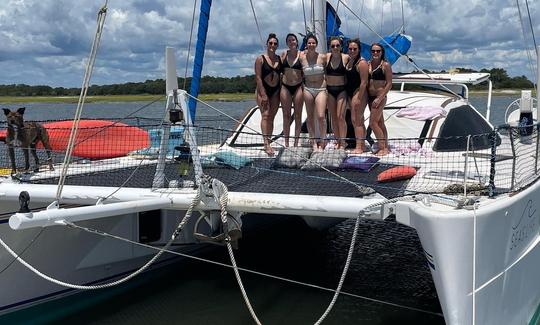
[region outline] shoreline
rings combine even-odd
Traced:
[[[0,104],[33,103],[71,103],[76,104],[80,96],[0,96]],[[141,94],[139,95],[114,95],[92,96],[87,96],[85,103],[123,102],[139,102],[162,101],[166,99],[164,95],[157,95]],[[220,101],[231,102],[249,100],[254,100],[254,93],[216,93],[214,94],[202,94],[198,97],[204,101]],[[519,98],[521,91],[520,89],[497,89],[492,91],[492,96],[515,96]],[[487,95],[487,90],[469,90],[471,96]],[[534,90],[533,91],[533,97],[536,97]]]
[[[0,104],[33,103],[70,103],[77,104],[80,96],[0,96]],[[113,95],[91,96],[86,97],[85,103],[125,102],[139,102],[162,101],[166,100],[166,95],[159,95],[141,94],[139,95]],[[248,100],[255,98],[253,93],[219,93],[215,94],[203,94],[199,95],[199,98],[204,101],[223,101],[228,102]]]

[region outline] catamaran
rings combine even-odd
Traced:
[[[487,82],[491,97],[491,84],[488,73],[408,74],[393,76],[398,89],[390,91],[384,113],[391,153],[381,158],[369,152],[359,155],[329,146],[322,152],[311,152],[306,128],[302,132],[301,147],[284,147],[282,120],[277,117],[272,144],[280,154],[271,158],[264,152],[258,107],[249,110],[233,129],[225,129],[194,120],[196,94],[190,94],[178,88],[174,48],[166,49],[166,120],[127,118],[120,121],[79,120],[106,15],[105,7],[99,12],[98,26],[75,120],[67,124],[44,123],[53,139],[55,170],[11,174],[7,154],[2,154],[0,184],[0,289],[0,313],[7,313],[81,290],[107,288],[126,281],[154,265],[165,265],[171,257],[203,249],[205,243],[218,243],[227,247],[244,299],[255,322],[260,322],[243,287],[233,248],[245,230],[241,219],[251,217],[250,213],[299,215],[313,228],[322,228],[348,218],[357,220],[348,257],[333,299],[319,320],[324,320],[338,297],[350,262],[360,218],[383,219],[391,218],[416,230],[434,282],[446,322],[450,324],[536,324],[540,318],[540,259],[539,154],[540,138],[536,119],[538,106],[529,90],[523,92],[516,111],[509,112],[506,124],[495,127],[489,121],[490,97],[484,117],[469,101],[469,86]],[[314,6],[312,31],[320,32],[319,39],[327,39],[322,27],[328,9],[324,1]],[[441,91],[417,91],[414,85],[429,85]],[[209,0],[201,3],[202,16],[209,17]],[[404,54],[385,39],[385,46],[399,56]],[[200,101],[202,109],[220,110]],[[0,143],[0,152],[7,153],[7,146]]]

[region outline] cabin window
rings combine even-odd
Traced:
[[[139,242],[144,243],[148,243],[158,241],[161,237],[162,222],[161,219],[161,210],[153,210],[149,211],[139,212]]]
[[[464,105],[450,110],[442,126],[441,126],[437,140],[434,145],[433,150],[446,152],[451,151],[467,151],[467,135],[476,135],[471,138],[471,150],[477,150],[491,148],[490,134],[493,130],[491,126],[470,105]],[[500,138],[497,138],[497,144],[500,144]]]

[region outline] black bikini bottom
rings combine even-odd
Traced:
[[[281,84],[288,90],[292,97],[293,96],[294,96],[297,90],[301,85],[301,83],[294,85]]]
[[[345,85],[333,86],[327,85],[327,90],[329,94],[333,96],[333,97],[337,99],[338,95],[342,92],[345,91]]]
[[[270,86],[263,82],[263,85],[265,89],[267,97],[270,99],[280,88],[280,84],[279,83],[275,86]]]

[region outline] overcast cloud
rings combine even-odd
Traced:
[[[525,0],[519,0],[525,21],[527,43],[524,42],[516,2],[512,0],[404,0],[405,32],[413,37],[413,44],[409,54],[422,69],[439,70],[457,67],[467,67],[476,69],[498,67],[506,69],[511,76],[526,75],[531,81],[536,78],[528,62],[525,43],[532,51],[533,43],[526,12]],[[96,13],[105,0],[2,0],[0,11],[0,84],[24,83],[33,85],[42,84],[71,87],[81,86],[86,59],[96,27]],[[180,76],[184,76],[194,0],[109,0],[109,8],[102,41],[91,84],[106,84],[143,81],[149,79],[164,78],[164,47],[171,46],[177,47],[177,62]],[[249,0],[213,0],[203,75],[230,76],[252,74],[254,58],[263,51]],[[275,32],[282,40],[288,32],[304,33],[304,18],[301,0],[276,1],[272,0],[252,0],[264,40],[269,32]],[[346,0],[346,4],[376,32],[386,35],[402,26],[400,0]],[[342,31],[349,37],[359,36],[366,44],[377,40],[376,35],[336,0],[331,0],[342,20]],[[540,1],[531,0],[529,4],[535,36],[540,36]],[[401,59],[395,66],[394,71],[408,72],[413,68]]]

